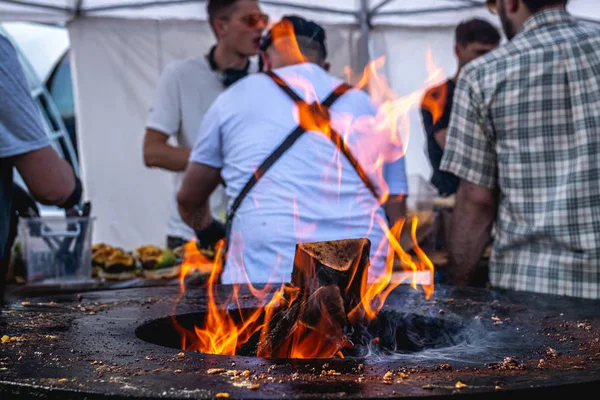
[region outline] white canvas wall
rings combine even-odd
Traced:
[[[158,22],[146,21],[124,24],[120,21],[79,20],[72,23],[69,29],[72,51],[76,101],[77,124],[85,197],[92,201],[96,220],[94,241],[104,241],[128,247],[145,242],[163,244],[162,232],[156,230],[154,221],[165,220],[168,211],[165,207],[170,181],[166,174],[147,170],[143,165],[142,154],[143,122],[160,68],[160,56],[157,44],[160,38]],[[191,47],[197,42],[186,40],[187,45]]]

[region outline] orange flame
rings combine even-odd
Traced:
[[[294,29],[293,24],[289,21],[284,19],[271,27],[271,34],[273,45],[276,49],[279,56],[283,58],[288,65],[306,62],[308,60],[301,51],[296,37],[294,33]]]
[[[197,250],[193,240],[185,246],[186,255],[181,271],[181,293],[185,291],[185,278],[192,270],[211,271],[206,286],[207,303],[204,321],[192,330],[184,328],[174,321],[181,335],[181,349],[221,355],[239,355],[240,349],[254,337],[259,343],[257,356],[269,358],[319,358],[344,357],[344,350],[352,347],[343,330],[344,323],[356,324],[375,319],[392,291],[408,279],[415,290],[422,288],[427,299],[431,298],[434,291],[433,276],[435,267],[419,245],[417,236],[418,218],[397,221],[392,227],[374,209],[371,214],[371,229],[383,229],[384,237],[381,243],[377,243],[376,254],[382,255],[385,262],[383,273],[370,280],[367,274],[362,275],[360,301],[348,314],[341,315],[339,307],[329,301],[348,289],[330,285],[319,288],[314,293],[303,293],[301,288],[285,285],[273,291],[268,284],[261,290],[246,282],[256,308],[246,310],[240,297],[240,285],[234,285],[228,299],[219,299],[218,284],[223,265],[221,252],[224,242],[219,243],[214,260],[208,259]],[[389,198],[389,189],[384,180],[382,166],[404,156],[408,143],[408,111],[420,103],[422,90],[400,98],[394,94],[383,75],[379,72],[386,62],[382,56],[368,64],[362,75],[354,78],[351,70],[346,71],[350,79],[354,79],[356,88],[368,90],[378,111],[373,115],[356,119],[340,117],[347,126],[339,131],[342,140],[347,141],[349,131],[359,131],[366,138],[357,148],[362,153],[360,159],[367,160],[363,167],[383,190],[378,201],[380,205]],[[321,105],[310,82],[298,80],[293,85],[302,89],[309,105],[298,104],[295,118],[306,130],[331,136],[328,110]],[[290,24],[282,23],[272,28],[274,43],[281,55],[301,62],[306,61],[299,48]],[[298,318],[286,335],[274,345],[272,340],[281,310],[291,311],[295,308]],[[308,232],[299,232],[298,207],[294,201],[295,235],[309,237],[318,227],[318,221],[308,226]],[[428,52],[429,80],[437,80],[441,75],[441,69],[434,67],[430,51]],[[338,184],[341,180],[343,155],[338,152],[332,161],[337,164]],[[314,321],[314,315],[303,317],[310,301],[319,318]],[[382,141],[393,144],[394,150],[381,155]],[[411,251],[404,249],[400,242],[403,237],[411,240]],[[419,282],[418,275],[428,273],[428,282]],[[374,208],[372,199],[365,202],[365,207]],[[227,257],[239,257],[236,253]]]
[[[440,72],[441,70],[436,68],[433,59],[430,49],[427,50],[426,57],[426,63],[429,74],[428,80],[430,84],[435,86],[428,90],[423,97],[421,106],[425,110],[429,111],[432,116],[433,125],[443,116],[447,100],[448,87],[446,83],[440,84],[439,80],[441,79]]]

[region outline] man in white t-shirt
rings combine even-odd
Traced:
[[[217,39],[217,44],[210,50],[209,54],[173,63],[166,67],[158,82],[156,96],[148,117],[143,148],[144,162],[149,167],[155,167],[175,172],[175,185],[178,190],[203,116],[216,98],[224,89],[249,73],[257,70],[256,65],[251,65],[249,58],[257,54],[262,31],[267,27],[268,17],[260,11],[258,0],[209,0],[207,6],[207,12],[211,26]],[[178,212],[174,193],[172,206],[167,229],[167,245],[171,248],[178,247],[194,237],[194,232],[190,227],[183,223]],[[218,187],[210,200],[211,211],[215,218],[224,220],[227,201],[222,187]],[[175,138],[176,146],[171,145],[168,141],[171,136]]]
[[[231,220],[226,261],[221,279],[223,283],[264,282],[286,282],[290,280],[296,243],[368,237],[371,241],[371,260],[370,277],[374,278],[383,271],[388,246],[382,224],[393,223],[406,214],[404,198],[407,188],[402,145],[390,140],[391,133],[378,118],[377,108],[365,92],[351,88],[344,93],[342,82],[324,70],[326,56],[325,33],[317,24],[292,15],[277,23],[265,37],[261,49],[266,68],[272,75],[256,74],[239,81],[218,97],[203,120],[178,197],[179,207],[183,220],[195,229],[198,238],[215,229],[207,204],[209,196],[222,179],[226,184]],[[350,155],[342,154],[331,139],[321,132],[311,130],[310,125],[299,113],[302,101],[329,106],[331,126],[345,139]],[[308,129],[282,153],[282,144],[289,143],[290,133],[298,131],[299,122]],[[238,201],[253,176],[260,178],[242,200]],[[264,161],[279,153],[280,157],[265,171]],[[379,206],[385,192],[391,194],[384,207]],[[333,91],[343,93],[334,103],[330,98]],[[361,167],[353,167],[350,158],[354,158]]]

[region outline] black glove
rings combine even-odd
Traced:
[[[195,230],[196,238],[196,243],[198,250],[210,256],[214,256],[216,244],[222,239],[224,239],[226,235],[226,231],[225,226],[221,223],[213,219],[211,223],[207,228],[200,230]]]
[[[35,201],[31,195],[19,185],[13,182],[13,196],[12,207],[15,213],[16,213],[20,216],[25,218],[39,215],[39,210]]]
[[[66,210],[71,209],[77,205],[78,205],[81,199],[83,190],[81,180],[75,175],[75,187],[73,191],[67,200],[63,204],[57,205],[61,208]]]
[[[39,217],[39,209],[35,201],[28,192],[17,184],[13,182],[13,196],[11,222],[11,235],[9,235],[9,243],[12,243],[16,237],[18,223],[20,218],[35,218]],[[41,222],[35,221],[30,221],[27,226],[29,227],[31,237],[39,237],[41,234]]]

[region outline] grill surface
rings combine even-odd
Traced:
[[[0,336],[21,337],[25,340],[0,344],[0,398],[97,399],[104,398],[215,398],[218,393],[227,393],[233,398],[330,398],[443,397],[459,393],[476,397],[511,398],[551,394],[574,395],[600,388],[600,302],[530,294],[437,287],[434,299],[426,300],[422,294],[404,286],[395,290],[387,300],[383,315],[401,325],[404,341],[398,339],[398,354],[327,360],[271,360],[248,357],[231,357],[179,351],[168,317],[175,314],[190,325],[206,307],[205,290],[192,288],[177,304],[178,288],[154,288],[99,292],[32,299],[25,303],[15,303],[0,316]],[[206,373],[213,368],[251,372],[249,376]],[[258,306],[249,294],[243,295],[244,309]],[[224,286],[219,288],[224,298],[231,288]],[[458,381],[468,386],[457,390]]]

